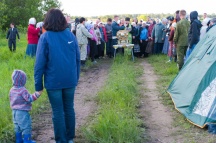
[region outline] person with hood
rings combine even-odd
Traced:
[[[162,23],[160,19],[157,19],[157,23],[154,27],[152,32],[152,36],[151,36],[154,40],[154,54],[160,54],[162,51],[163,46],[166,34],[167,33],[162,30],[166,28],[165,27]]]
[[[191,23],[189,32],[188,37],[188,43],[189,41],[188,49],[186,53],[186,60],[187,60],[195,47],[198,42],[199,42],[200,38],[200,30],[202,26],[201,22],[198,19],[198,12],[196,11],[192,11],[190,14],[190,19]]]
[[[212,19],[208,18],[205,18],[202,22],[202,26],[200,32],[200,40],[203,39],[203,38],[205,35],[207,31],[208,25],[207,26],[208,22]]]
[[[179,71],[183,67],[184,61],[184,57],[186,53],[186,51],[188,47],[188,41],[187,36],[188,38],[188,32],[190,27],[190,23],[189,22],[186,18],[186,12],[185,10],[181,10],[180,12],[180,16],[181,20],[177,23],[176,28],[174,35],[174,39],[173,39],[177,52],[177,60]]]
[[[77,25],[76,34],[76,35],[80,49],[81,57],[80,55],[81,59],[81,65],[84,66],[85,66],[85,64],[87,56],[87,49],[88,39],[86,38],[92,38],[92,36],[88,31],[85,26],[85,18],[81,17],[83,18],[80,18],[80,24]]]
[[[12,74],[12,78],[13,86],[10,90],[9,96],[10,100],[10,106],[12,110],[15,135],[16,143],[37,143],[31,139],[32,136],[31,117],[29,113],[30,110],[31,112],[32,106],[32,102],[33,102],[39,98],[42,92],[43,91],[36,91],[35,93],[31,94],[29,92],[25,87],[27,77],[25,72],[21,70],[14,70],[14,72]]]
[[[35,28],[36,23],[36,19],[34,18],[30,18],[29,20],[29,24],[27,33],[28,43],[26,51],[26,55],[31,56],[29,57],[34,57],[36,55],[38,40],[39,40],[40,28]]]

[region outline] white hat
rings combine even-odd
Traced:
[[[34,18],[30,18],[29,20],[29,24],[35,25],[36,23],[36,19]]]

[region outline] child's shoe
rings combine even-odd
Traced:
[[[22,135],[21,131],[20,133],[16,133],[15,135],[16,139],[16,143],[23,143]]]
[[[23,143],[36,143],[36,141],[31,140],[31,134],[24,134],[24,139]]]

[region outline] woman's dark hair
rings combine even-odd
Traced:
[[[67,23],[67,22],[62,12],[58,9],[50,9],[47,13],[44,21],[44,25],[43,26],[45,30],[50,31],[56,31],[54,32],[62,31],[66,29],[68,24]]]
[[[113,19],[109,18],[108,17],[107,22],[112,22],[112,20]]]
[[[83,17],[80,18],[80,23],[84,23],[82,22],[85,21],[85,18]]]

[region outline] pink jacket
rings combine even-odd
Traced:
[[[98,39],[97,38],[93,29],[91,29],[89,30],[90,34],[94,37],[90,40],[93,40],[97,42]]]

